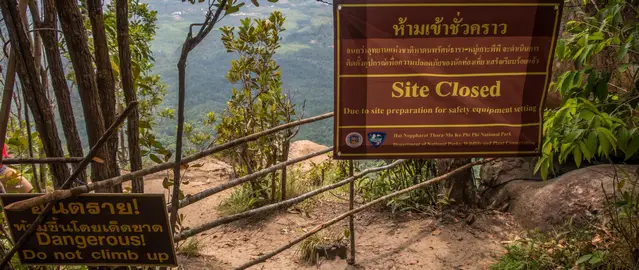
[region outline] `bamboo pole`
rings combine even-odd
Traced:
[[[135,178],[155,173],[173,168],[174,162],[168,162],[134,172],[96,182],[85,186],[81,186],[63,190],[59,190],[36,197],[7,205],[4,209],[11,211],[21,211],[30,208],[34,206],[64,199],[98,189],[102,189],[109,188],[114,185],[118,185]],[[186,157],[181,160],[182,164],[187,164],[205,157],[217,152],[229,149],[247,142],[256,140],[263,136],[278,132],[293,127],[326,119],[331,117],[335,114],[332,112],[288,123],[222,144],[207,149],[195,154]]]
[[[63,163],[78,163],[82,161],[82,157],[54,157],[50,158],[14,158],[6,159],[1,162],[4,164],[40,164]]]
[[[136,102],[131,102],[124,111],[107,130],[93,146],[83,160],[61,186],[61,189],[68,189],[75,180],[87,166],[100,149],[117,130],[126,118],[134,109],[138,103]],[[3,259],[0,265],[0,269],[5,269],[6,266],[18,249],[28,241],[32,234],[34,234],[38,226],[42,224],[53,208],[55,202],[49,202],[33,223],[29,227]]]
[[[372,168],[367,169],[353,176],[336,183],[323,187],[296,197],[278,203],[265,206],[237,214],[217,219],[211,222],[203,224],[197,227],[182,232],[174,237],[175,241],[180,241],[204,231],[209,230],[215,227],[245,218],[253,215],[265,213],[291,206],[311,197],[315,196],[326,191],[331,190],[352,182],[368,174],[393,168],[405,162],[405,160],[399,160],[385,166]]]
[[[355,246],[355,232],[354,219],[354,215],[350,215],[349,218],[350,243],[350,251],[351,255],[348,261],[347,260],[348,264],[353,265],[355,264],[355,255],[356,251]],[[355,181],[351,181],[349,185],[349,210],[353,211],[354,205],[354,196],[355,196],[354,192],[355,186],[354,188]],[[349,176],[353,177],[354,171],[354,164],[353,160],[349,160]]]
[[[251,174],[239,178],[228,182],[224,184],[211,188],[205,190],[193,195],[188,195],[183,199],[179,201],[179,207],[177,208],[182,208],[227,189],[237,186],[246,182],[254,180],[260,177],[264,176],[293,164],[330,152],[334,149],[330,147],[323,150],[319,151],[300,157],[273,165],[267,168]],[[169,212],[172,208],[172,204],[166,207]]]
[[[258,258],[248,262],[234,269],[245,269],[247,268],[263,262],[272,257],[286,250],[321,230],[326,228],[354,214],[358,213],[379,203],[398,196],[445,180],[456,174],[468,169],[474,166],[484,164],[495,159],[489,158],[491,159],[486,159],[469,163],[445,174],[434,178],[425,182],[420,183],[399,191],[386,195],[362,205],[362,206],[346,212],[328,221],[317,226],[313,229],[299,237],[281,246],[275,250],[264,255]]]

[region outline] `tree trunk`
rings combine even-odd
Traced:
[[[117,0],[116,12],[117,14],[117,33],[120,67],[121,82],[126,102],[129,103],[137,100],[136,93],[134,88],[131,67],[131,54],[129,45],[128,4],[128,0]],[[131,171],[137,171],[142,169],[142,162],[139,144],[139,114],[137,108],[128,116],[127,123],[127,132],[129,156]],[[143,178],[137,178],[132,181],[132,193],[144,193],[144,187]]]
[[[41,36],[38,30],[32,31],[32,39],[31,41],[33,45],[34,56],[38,71],[38,75],[41,79],[42,84],[44,89],[47,89],[47,84],[45,80],[46,77],[42,75],[45,69],[44,69],[42,61],[42,45]],[[38,7],[37,5],[38,1],[28,1],[29,8],[32,18],[34,22],[40,19],[38,12]],[[23,23],[28,26],[27,16],[23,14]],[[36,23],[34,28],[38,28]]]
[[[6,70],[3,93],[2,106],[0,110],[0,144],[4,145],[6,137],[6,133],[10,118],[11,110],[11,103],[13,95],[13,90],[15,82],[16,61],[14,52],[10,51],[7,65]],[[27,5],[26,4],[27,0],[21,0],[19,10],[24,14]],[[0,165],[3,158],[0,154]]]
[[[45,46],[45,52],[54,93],[56,98],[59,113],[68,149],[70,156],[77,157],[84,157],[81,140],[78,133],[74,116],[69,90],[65,76],[58,45],[57,31],[44,30],[41,34],[42,40]],[[54,0],[43,0],[44,14],[44,21],[35,20],[35,24],[39,28],[57,29],[57,19],[55,16]],[[86,173],[82,172],[79,177],[84,181],[87,181]],[[71,164],[75,170],[78,164]]]
[[[86,3],[88,11],[88,16],[91,22],[94,47],[95,59],[97,70],[97,87],[100,97],[100,103],[104,120],[105,127],[111,125],[115,119],[116,114],[115,109],[115,85],[111,63],[108,49],[102,4],[103,0],[87,0]],[[118,167],[117,158],[118,141],[116,136],[112,136],[108,142],[108,149],[110,150],[107,154],[106,162],[109,169],[109,177],[114,177],[120,175]],[[121,187],[115,187],[113,192],[118,193],[122,192]]]
[[[116,116],[115,107],[115,84],[108,47],[103,11],[103,1],[99,0],[85,0],[92,29],[92,33],[94,48],[94,57],[97,69],[96,78],[97,87],[100,97],[100,102],[105,128],[112,124]],[[108,150],[106,161],[109,173],[109,178],[120,175],[117,158],[118,140],[115,136],[108,139]],[[114,187],[112,192],[117,193],[122,193],[121,187]]]
[[[287,174],[287,167],[282,168],[281,182],[280,186],[281,190],[281,199],[283,202],[286,198]],[[284,142],[283,146],[282,155],[282,160],[280,161],[284,162],[288,160],[288,158],[290,150],[290,140],[288,139]],[[288,138],[290,132],[286,132],[287,138]]]
[[[101,101],[99,93],[97,89],[94,70],[93,69],[91,56],[82,20],[82,16],[77,1],[73,0],[54,0],[55,5],[73,66],[83,108],[88,137],[90,146],[94,145],[105,132],[105,124],[100,105]],[[92,181],[97,181],[109,178],[108,164],[95,162],[91,166],[91,175]],[[107,160],[109,151],[108,145],[104,145],[99,151],[97,157]],[[98,190],[98,192],[105,192],[109,190]]]
[[[449,196],[449,198],[454,200],[453,204],[464,204],[472,206],[476,205],[477,201],[476,194],[476,189],[473,178],[472,168],[454,175],[447,181],[447,188],[451,190]],[[462,159],[437,159],[437,165],[440,176],[455,169],[463,166],[471,162],[471,159],[464,158]]]
[[[15,1],[0,1],[6,26],[9,31],[9,35],[12,42],[12,49],[16,56],[17,68],[24,93],[35,120],[36,127],[43,144],[46,155],[50,157],[61,157],[65,155],[58,136],[54,115],[47,99],[46,91],[42,86],[35,61],[25,27],[21,22],[21,17],[18,11]],[[54,187],[60,187],[69,175],[68,167],[64,164],[53,164],[50,166],[53,177]]]

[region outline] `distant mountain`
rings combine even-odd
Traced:
[[[333,103],[333,31],[331,6],[311,0],[281,0],[277,3],[261,2],[261,7],[255,7],[248,2],[239,12],[223,19],[216,28],[227,25],[238,25],[241,18],[252,18],[265,17],[276,9],[286,16],[285,31],[282,36],[282,45],[275,59],[281,67],[285,91],[290,91],[294,100],[299,106],[306,100],[305,116],[312,116],[332,111]],[[187,63],[187,83],[186,120],[197,121],[208,111],[223,112],[230,97],[232,87],[225,78],[231,62],[236,56],[225,51],[221,43],[219,31],[216,29],[191,53]],[[158,32],[152,47],[156,61],[155,73],[159,74],[168,87],[163,107],[177,108],[177,61],[190,24],[203,22],[206,4],[194,4],[172,0],[148,0],[151,8],[158,11]],[[296,139],[306,139],[326,145],[332,145],[332,120],[327,120],[303,127]],[[163,134],[163,140],[172,143],[174,139],[175,121],[163,121],[157,129]]]

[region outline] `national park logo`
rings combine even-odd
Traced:
[[[368,134],[368,139],[371,144],[376,148],[381,145],[382,145],[385,139],[386,135],[386,133],[382,132],[371,132],[369,133]]]
[[[363,137],[360,133],[354,132],[350,133],[346,136],[346,143],[349,147],[354,148],[356,148],[362,145],[363,143]]]

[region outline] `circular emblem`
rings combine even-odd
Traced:
[[[360,133],[354,132],[350,133],[346,136],[346,141],[345,141],[348,146],[352,148],[356,148],[362,145],[363,143],[363,137]]]

